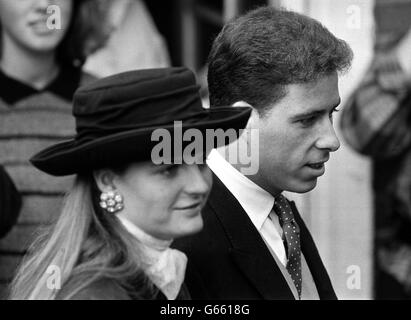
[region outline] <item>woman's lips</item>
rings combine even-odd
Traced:
[[[180,207],[175,208],[178,210],[189,210],[194,209],[200,206],[201,206],[202,202],[197,202],[193,204],[188,206]]]
[[[37,20],[30,23],[29,24],[30,28],[37,34],[44,35],[52,33],[55,30],[53,29],[52,29],[47,26],[47,20]]]

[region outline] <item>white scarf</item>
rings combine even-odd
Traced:
[[[180,290],[184,280],[187,262],[187,258],[185,254],[178,250],[170,248],[170,246],[173,240],[162,240],[154,237],[148,234],[124,217],[123,213],[118,213],[117,216],[125,228],[142,243],[142,250],[144,257],[144,262],[143,267],[145,272],[149,278],[162,292],[166,296],[168,300],[175,300]]]

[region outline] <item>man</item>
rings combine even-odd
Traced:
[[[214,174],[214,183],[208,203],[203,211],[204,229],[199,234],[176,243],[188,255],[187,283],[193,299],[336,299],[335,294],[312,238],[293,203],[284,198],[281,191],[308,192],[315,187],[318,177],[324,174],[325,164],[330,154],[339,148],[339,142],[334,132],[332,116],[340,102],[337,72],[346,69],[350,64],[353,54],[345,42],[337,39],[315,20],[299,14],[270,7],[262,7],[236,19],[226,25],[214,41],[209,58],[208,80],[211,106],[249,104],[254,108],[248,124],[248,129],[257,129],[259,133],[259,157],[251,156],[250,167],[256,167],[253,162],[258,161],[257,173],[245,176],[242,163],[228,163],[226,150],[213,151],[207,161]],[[251,145],[257,142],[249,135],[243,134],[239,142]],[[239,153],[248,151],[238,147]]]
[[[364,78],[347,103],[342,116],[341,127],[345,139],[349,145],[362,154],[370,156],[372,163],[375,216],[374,259],[375,299],[411,299],[411,140],[411,61],[410,57],[411,51],[411,1],[396,2],[381,0],[375,3],[376,37],[374,57]]]

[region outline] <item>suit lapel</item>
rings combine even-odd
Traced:
[[[208,203],[215,213],[224,228],[227,237],[231,243],[230,255],[235,263],[249,281],[261,295],[265,299],[294,299],[293,295],[288,285],[276,263],[259,233],[254,226],[248,216],[239,203],[219,179],[214,174],[214,183]]]

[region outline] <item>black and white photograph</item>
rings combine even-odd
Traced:
[[[0,0],[0,300],[155,300],[152,311],[161,317],[251,319],[260,307],[271,308],[255,301],[302,300],[411,300],[411,0]]]

